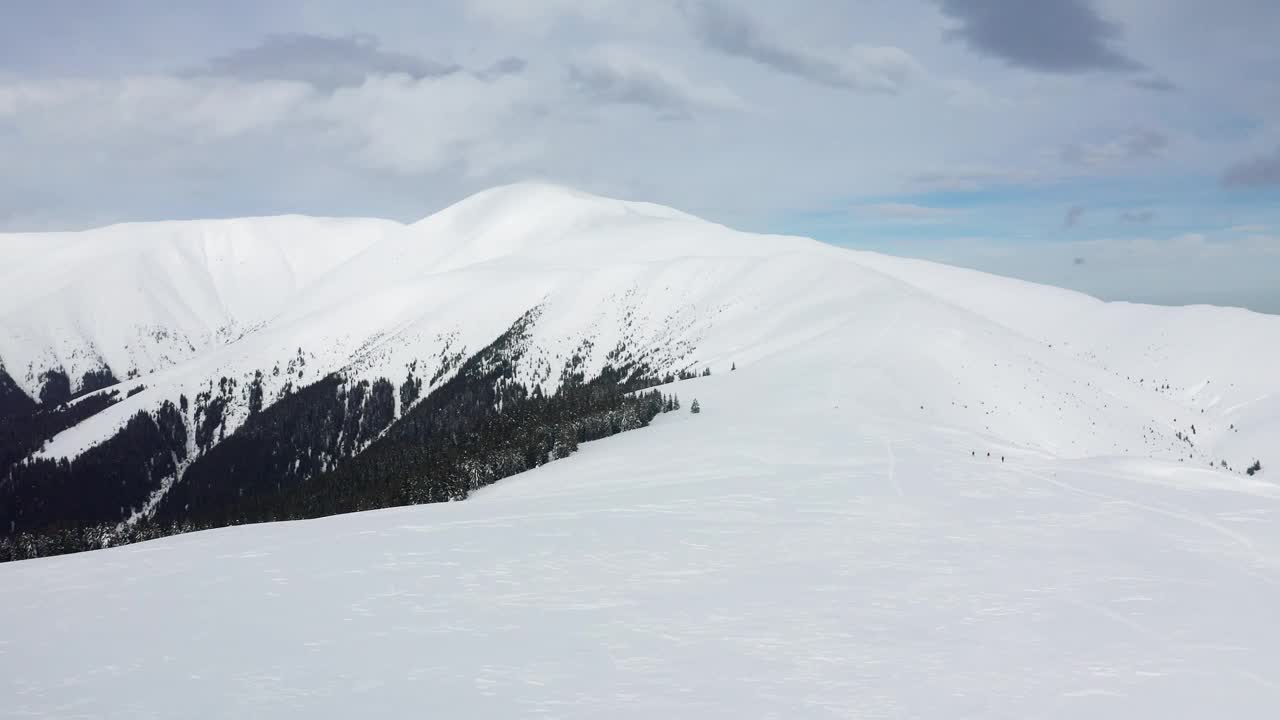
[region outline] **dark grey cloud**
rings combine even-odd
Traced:
[[[600,102],[641,105],[684,115],[690,110],[691,101],[673,85],[656,76],[637,76],[625,74],[605,65],[581,63],[571,63],[568,69],[570,81],[583,93]]]
[[[677,69],[662,65],[647,57],[619,49],[615,49],[580,58],[568,64],[569,81],[577,90],[597,103],[647,106],[659,111],[668,118],[687,118],[699,110],[741,108],[741,101],[727,89],[716,87],[705,87],[694,84]]]
[[[1078,225],[1086,210],[1083,206],[1071,206],[1066,212],[1063,221],[1063,228],[1072,228]]]
[[[491,79],[510,75],[521,74],[527,67],[527,63],[524,59],[517,57],[506,57],[494,63],[476,74],[483,79]]]
[[[377,39],[368,35],[330,36],[292,33],[267,36],[259,45],[236,51],[208,62],[206,66],[195,70],[192,74],[230,77],[246,81],[289,81],[306,83],[325,91],[361,85],[368,76],[402,74],[418,79],[448,75],[463,70],[459,65],[438,63],[411,55],[384,50]],[[513,68],[518,59],[508,58],[504,67]]]
[[[1090,0],[935,0],[945,14],[959,23],[951,33],[975,51],[1002,60],[1008,64],[1036,71],[1054,73],[1076,73],[1092,71],[1131,72],[1143,69],[1142,64],[1129,57],[1116,46],[1121,34],[1121,28],[1100,15]]]
[[[1227,169],[1221,179],[1222,185],[1228,188],[1252,188],[1280,186],[1280,146],[1274,152],[1242,161]]]
[[[737,8],[715,0],[690,0],[681,6],[699,40],[709,48],[725,54],[753,61],[777,71],[831,87],[870,93],[896,93],[901,89],[914,69],[914,62],[908,54],[896,47],[856,48],[844,55],[788,46],[764,32],[749,15]]]
[[[1121,223],[1146,224],[1151,222],[1156,218],[1155,212],[1148,210],[1142,211],[1123,211],[1116,216]]]

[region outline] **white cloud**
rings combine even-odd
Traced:
[[[107,143],[136,134],[185,139],[196,142],[224,139],[279,126],[314,95],[310,87],[300,83],[282,82],[243,83],[219,79],[187,79],[165,76],[144,76],[102,81],[74,80],[0,85],[0,109],[15,126],[24,128],[30,138],[49,138],[66,142]]]
[[[182,162],[197,167],[202,161],[200,145],[229,142],[255,134],[285,136],[290,142],[307,144],[317,156],[329,153],[339,161],[345,152],[349,160],[370,168],[410,174],[437,170],[454,163],[467,166],[465,148],[469,143],[488,146],[486,166],[495,167],[492,148],[497,137],[517,137],[503,128],[531,97],[529,83],[508,76],[485,80],[464,72],[445,76],[414,79],[406,75],[371,76],[359,85],[323,94],[305,83],[272,81],[250,82],[221,78],[147,76],[105,81],[82,80],[0,86],[0,109],[34,146],[76,148],[125,164],[138,146],[150,146],[154,152],[183,156]]]
[[[522,79],[510,77],[487,82],[461,73],[444,77],[415,79],[404,76],[369,77],[362,86],[337,90],[332,98],[317,102],[308,111],[326,128],[325,132],[341,139],[356,162],[369,168],[410,175],[438,171],[455,164],[474,174],[479,168],[498,169],[505,148],[512,148],[511,158],[528,157],[530,150],[514,127],[533,99],[529,84]],[[481,155],[473,165],[470,153],[475,149]]]

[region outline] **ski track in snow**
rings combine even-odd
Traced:
[[[898,480],[896,471],[897,465],[896,456],[893,449],[893,444],[891,440],[885,440],[884,445],[888,460],[888,468],[887,472],[888,478],[897,495],[901,498],[905,496],[901,485]]]

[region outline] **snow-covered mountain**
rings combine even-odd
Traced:
[[[865,401],[920,413],[922,419],[1068,457],[1127,454],[1245,467],[1273,435],[1277,381],[1269,370],[1280,332],[1280,318],[1216,307],[1171,308],[1102,302],[1080,294],[923,262],[834,248],[805,239],[739,233],[660,206],[601,198],[543,184],[522,184],[486,191],[410,226],[384,221],[290,217],[120,225],[87,232],[0,236],[6,262],[0,272],[0,366],[26,396],[66,399],[53,385],[63,376],[70,394],[86,388],[86,374],[110,373],[100,392],[137,393],[55,436],[40,455],[72,458],[117,431],[133,414],[234,383],[217,435],[233,433],[249,414],[249,389],[258,375],[265,402],[335,371],[350,379],[445,380],[451,358],[465,357],[488,344],[534,307],[540,311],[518,379],[553,393],[565,364],[578,352],[587,376],[597,374],[617,347],[664,373],[746,366],[820,342],[831,346],[832,383],[874,380]],[[191,405],[183,418],[189,429],[198,425]]]
[[[488,190],[415,224],[297,217],[117,226],[78,234],[0,236],[0,420],[10,419],[8,479],[10,521],[99,513],[122,525],[250,498],[245,513],[300,502],[319,477],[343,504],[412,454],[416,437],[466,442],[451,419],[490,401],[518,414],[531,398],[642,379],[704,411],[659,414],[649,427],[609,438],[555,463],[500,458],[504,471],[539,466],[451,503],[197,533],[90,553],[0,565],[0,671],[9,713],[107,716],[335,716],[422,713],[450,716],[669,717],[1270,717],[1280,698],[1274,675],[1280,644],[1280,487],[1272,481],[1280,440],[1280,317],[1218,307],[1167,308],[1120,303],[936,264],[835,248],[800,238],[743,234],[661,206],[599,198],[550,185],[524,184]],[[53,437],[30,445],[36,424]]]

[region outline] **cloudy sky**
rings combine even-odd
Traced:
[[[113,0],[6,0],[0,31],[0,231],[82,228],[116,221],[288,213],[418,218],[484,187],[526,178],[550,180],[605,194],[665,203],[743,229],[805,234],[828,242],[936,259],[1081,289],[1104,297],[1175,303],[1212,302],[1280,313],[1280,3],[1272,0],[712,0],[441,0],[350,3],[343,0]]]

